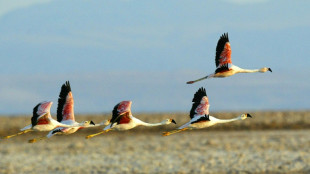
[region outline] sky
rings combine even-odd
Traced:
[[[310,73],[308,53],[310,44],[310,10],[310,1],[303,0],[297,1],[284,0],[280,2],[269,0],[222,0],[216,1],[198,0],[194,1],[180,0],[115,0],[111,1],[105,0],[69,0],[65,1],[55,0],[0,0],[0,115],[31,114],[34,106],[41,101],[54,101],[51,112],[56,113],[58,96],[62,84],[69,79],[75,101],[75,113],[109,113],[118,102],[125,100],[133,101],[132,112],[190,112],[193,95],[201,87],[206,88],[210,103],[210,112],[225,111],[298,110],[310,110],[310,84],[309,77]],[[186,85],[187,81],[203,77],[215,71],[215,49],[219,37],[228,31],[232,52],[232,63],[242,68],[251,69],[270,67],[274,72],[261,73],[239,74],[231,77],[219,79],[210,79],[190,85]]]

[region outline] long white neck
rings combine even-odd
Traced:
[[[240,67],[239,73],[251,73],[260,72],[260,70],[258,69],[252,69],[254,70],[246,69],[241,69]]]
[[[58,127],[65,127],[69,128],[76,127],[80,127],[81,125],[82,124],[75,123],[71,123],[69,122],[65,124],[64,123],[60,123],[56,121],[55,120],[56,123],[54,124]]]
[[[238,116],[238,117],[230,119],[218,119],[214,117],[213,117],[212,121],[213,120],[217,123],[226,123],[235,121],[240,120],[242,120],[240,116]]]
[[[163,121],[159,123],[147,123],[142,121],[138,119],[133,117],[133,120],[137,123],[135,124],[149,127],[158,126],[165,125],[168,124],[164,121]]]

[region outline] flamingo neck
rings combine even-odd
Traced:
[[[217,119],[216,117],[214,121],[217,123],[226,123],[235,121],[240,120],[242,120],[240,116],[238,116],[238,117],[230,119]]]
[[[69,128],[74,127],[78,127],[78,125],[71,125],[59,123],[57,126],[58,127],[64,127]]]
[[[240,67],[239,73],[249,73],[260,72],[260,70],[258,69],[252,69],[254,70],[246,69],[241,69]]]
[[[150,127],[163,125],[167,124],[163,122],[157,123],[147,123],[135,118],[134,119],[134,120],[138,126],[139,125]]]

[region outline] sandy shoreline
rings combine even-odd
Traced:
[[[0,165],[0,173],[104,173],[262,173],[266,172],[271,173],[310,173],[310,130],[277,130],[275,131],[234,131],[226,132],[222,131],[202,132],[191,131],[166,137],[154,133],[138,134],[131,132],[116,132],[96,137],[89,140],[84,139],[84,136],[58,136],[53,139],[44,141],[34,144],[28,144],[26,140],[34,137],[30,135],[9,140],[2,141],[0,145],[0,152],[1,156]]]
[[[246,128],[247,124],[261,125],[266,117],[262,118],[256,118],[252,120],[237,123],[232,125],[226,130],[221,128],[207,129],[200,131],[190,131],[166,137],[161,136],[162,130],[170,130],[174,128],[174,125],[153,129],[146,131],[142,128],[125,132],[110,132],[106,134],[98,136],[88,140],[84,138],[88,133],[96,132],[101,129],[82,130],[75,134],[67,136],[56,136],[49,140],[46,140],[33,144],[26,143],[28,139],[45,135],[45,133],[31,133],[10,139],[6,140],[0,140],[0,173],[310,173],[310,129],[297,129],[293,129],[292,126],[288,129],[266,129],[266,130]],[[162,118],[149,118],[145,121],[160,121]],[[301,118],[305,119],[309,118],[307,114],[306,116],[300,116],[294,124],[297,124]],[[5,133],[5,129],[2,126],[1,134]],[[281,122],[287,124],[289,120],[283,121]],[[23,123],[15,122],[18,126]],[[11,132],[17,131],[13,129]]]

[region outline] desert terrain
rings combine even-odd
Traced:
[[[122,132],[112,131],[87,140],[84,136],[100,131],[103,127],[94,128],[81,130],[74,134],[66,136],[55,136],[50,139],[31,144],[27,143],[29,139],[46,135],[48,132],[32,132],[9,139],[0,139],[0,173],[181,173],[302,173],[310,173],[310,111],[268,111],[264,112],[249,112],[254,118],[226,124],[218,125],[201,130],[188,131],[165,137],[161,136],[161,132],[172,130],[190,120],[187,113],[177,113],[135,114],[136,117],[147,122],[159,122],[166,118],[174,118],[178,124],[151,128],[141,127]],[[18,132],[20,128],[30,124],[30,116],[0,116],[0,137]],[[76,121],[92,120],[97,123],[110,118],[109,113],[100,115],[76,115]],[[234,117],[244,112],[236,112],[222,113],[218,112],[210,114],[221,119]]]

